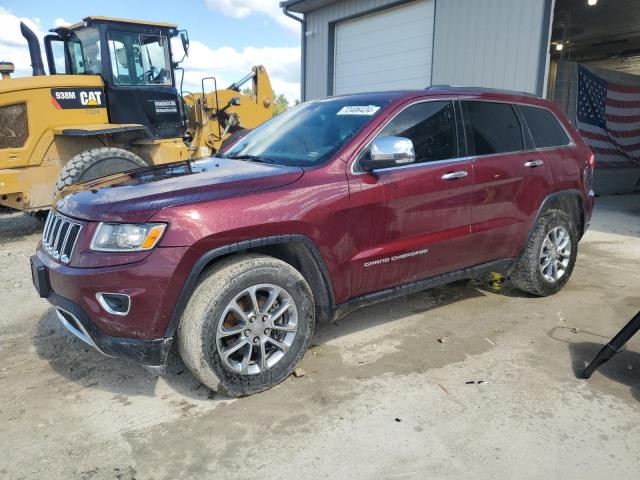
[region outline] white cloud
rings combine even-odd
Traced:
[[[59,17],[54,20],[54,26],[57,27],[64,27],[69,26],[72,24],[71,23],[60,17]]]
[[[215,75],[218,83],[218,88],[225,88],[234,81],[238,80],[250,71],[253,66],[264,65],[270,77],[273,88],[278,94],[282,93],[292,102],[300,97],[300,47],[247,47],[240,51],[230,47],[221,47],[213,50],[199,41],[191,40],[189,55],[181,65],[185,70],[184,90],[200,91],[201,87],[200,81],[202,77]],[[178,40],[174,39],[174,51],[178,58],[182,50]],[[207,89],[208,89],[213,88],[211,83]]]
[[[235,18],[245,18],[250,15],[259,14],[266,15],[272,18],[285,28],[294,33],[300,33],[300,23],[284,15],[282,10],[279,5],[280,0],[204,0],[209,9],[221,12],[225,15]]]
[[[27,43],[20,31],[20,21],[23,21],[28,27],[32,29],[41,41],[45,34],[40,24],[40,20],[36,18],[18,17],[12,11],[0,6],[0,61],[8,61],[13,62],[16,68],[16,73],[21,75],[30,74],[31,70],[31,63]]]

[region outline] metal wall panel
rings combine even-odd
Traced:
[[[541,63],[546,63],[548,39],[548,27],[550,20],[550,0],[437,0],[434,44],[432,84],[469,85],[516,90],[542,94],[544,86],[544,70],[540,71]]]
[[[329,51],[333,49],[333,35],[335,22],[371,12],[383,7],[404,3],[397,0],[347,0],[335,3],[311,12],[307,13],[307,58],[306,63],[307,93],[307,100],[326,96],[331,93],[329,78],[333,72],[329,65],[330,58]],[[381,32],[382,35],[393,33]]]
[[[543,94],[546,81],[546,67],[550,24],[552,13],[553,0],[436,0],[432,73],[431,84],[471,85],[517,90]],[[307,46],[306,71],[307,99],[322,98],[332,93],[333,74],[334,30],[337,22],[409,2],[405,0],[342,0],[307,13]],[[380,35],[392,35],[394,32],[384,32]]]

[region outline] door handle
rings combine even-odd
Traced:
[[[463,170],[464,171],[458,171],[444,174],[441,178],[443,180],[447,180],[447,181],[459,179],[464,178],[468,176],[468,172]]]
[[[544,165],[544,161],[542,160],[532,160],[524,163],[524,166],[530,168],[536,168]]]

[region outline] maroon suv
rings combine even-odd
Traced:
[[[540,296],[554,294],[568,281],[575,263],[579,240],[589,224],[593,206],[592,177],[595,159],[582,139],[554,104],[526,95],[475,89],[432,87],[427,90],[342,96],[302,104],[263,124],[215,157],[127,173],[84,184],[58,201],[47,219],[42,240],[31,266],[37,291],[55,306],[59,319],[73,333],[108,356],[129,358],[161,373],[174,340],[185,363],[202,383],[238,396],[260,392],[280,382],[291,373],[309,345],[316,320],[334,320],[363,305],[488,272],[501,272],[519,289]]]

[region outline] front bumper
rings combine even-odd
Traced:
[[[105,284],[113,287],[114,277],[119,283],[121,288],[130,293],[128,281],[136,276],[131,276],[131,270],[145,269],[144,262],[130,267],[126,272],[121,268],[112,271],[101,269],[73,269],[54,262],[39,250],[38,255],[31,257],[33,283],[40,296],[47,299],[56,309],[58,318],[66,329],[81,340],[106,356],[131,360],[144,366],[155,373],[164,373],[168,354],[174,338],[165,336],[166,325],[157,325],[157,317],[166,317],[162,312],[162,297],[165,292],[162,288],[149,289],[134,297],[134,308],[128,316],[115,316],[101,309],[95,298],[95,291],[104,291]],[[156,279],[155,286],[159,286],[160,282]],[[102,274],[95,271],[102,270]],[[148,308],[154,304],[155,308]]]
[[[46,299],[55,306],[58,318],[66,329],[78,338],[106,356],[116,358],[127,359],[144,366],[155,373],[161,374],[165,372],[167,359],[173,341],[172,337],[150,340],[108,336],[102,333],[90,319],[83,310],[72,302],[54,293],[50,293]]]

